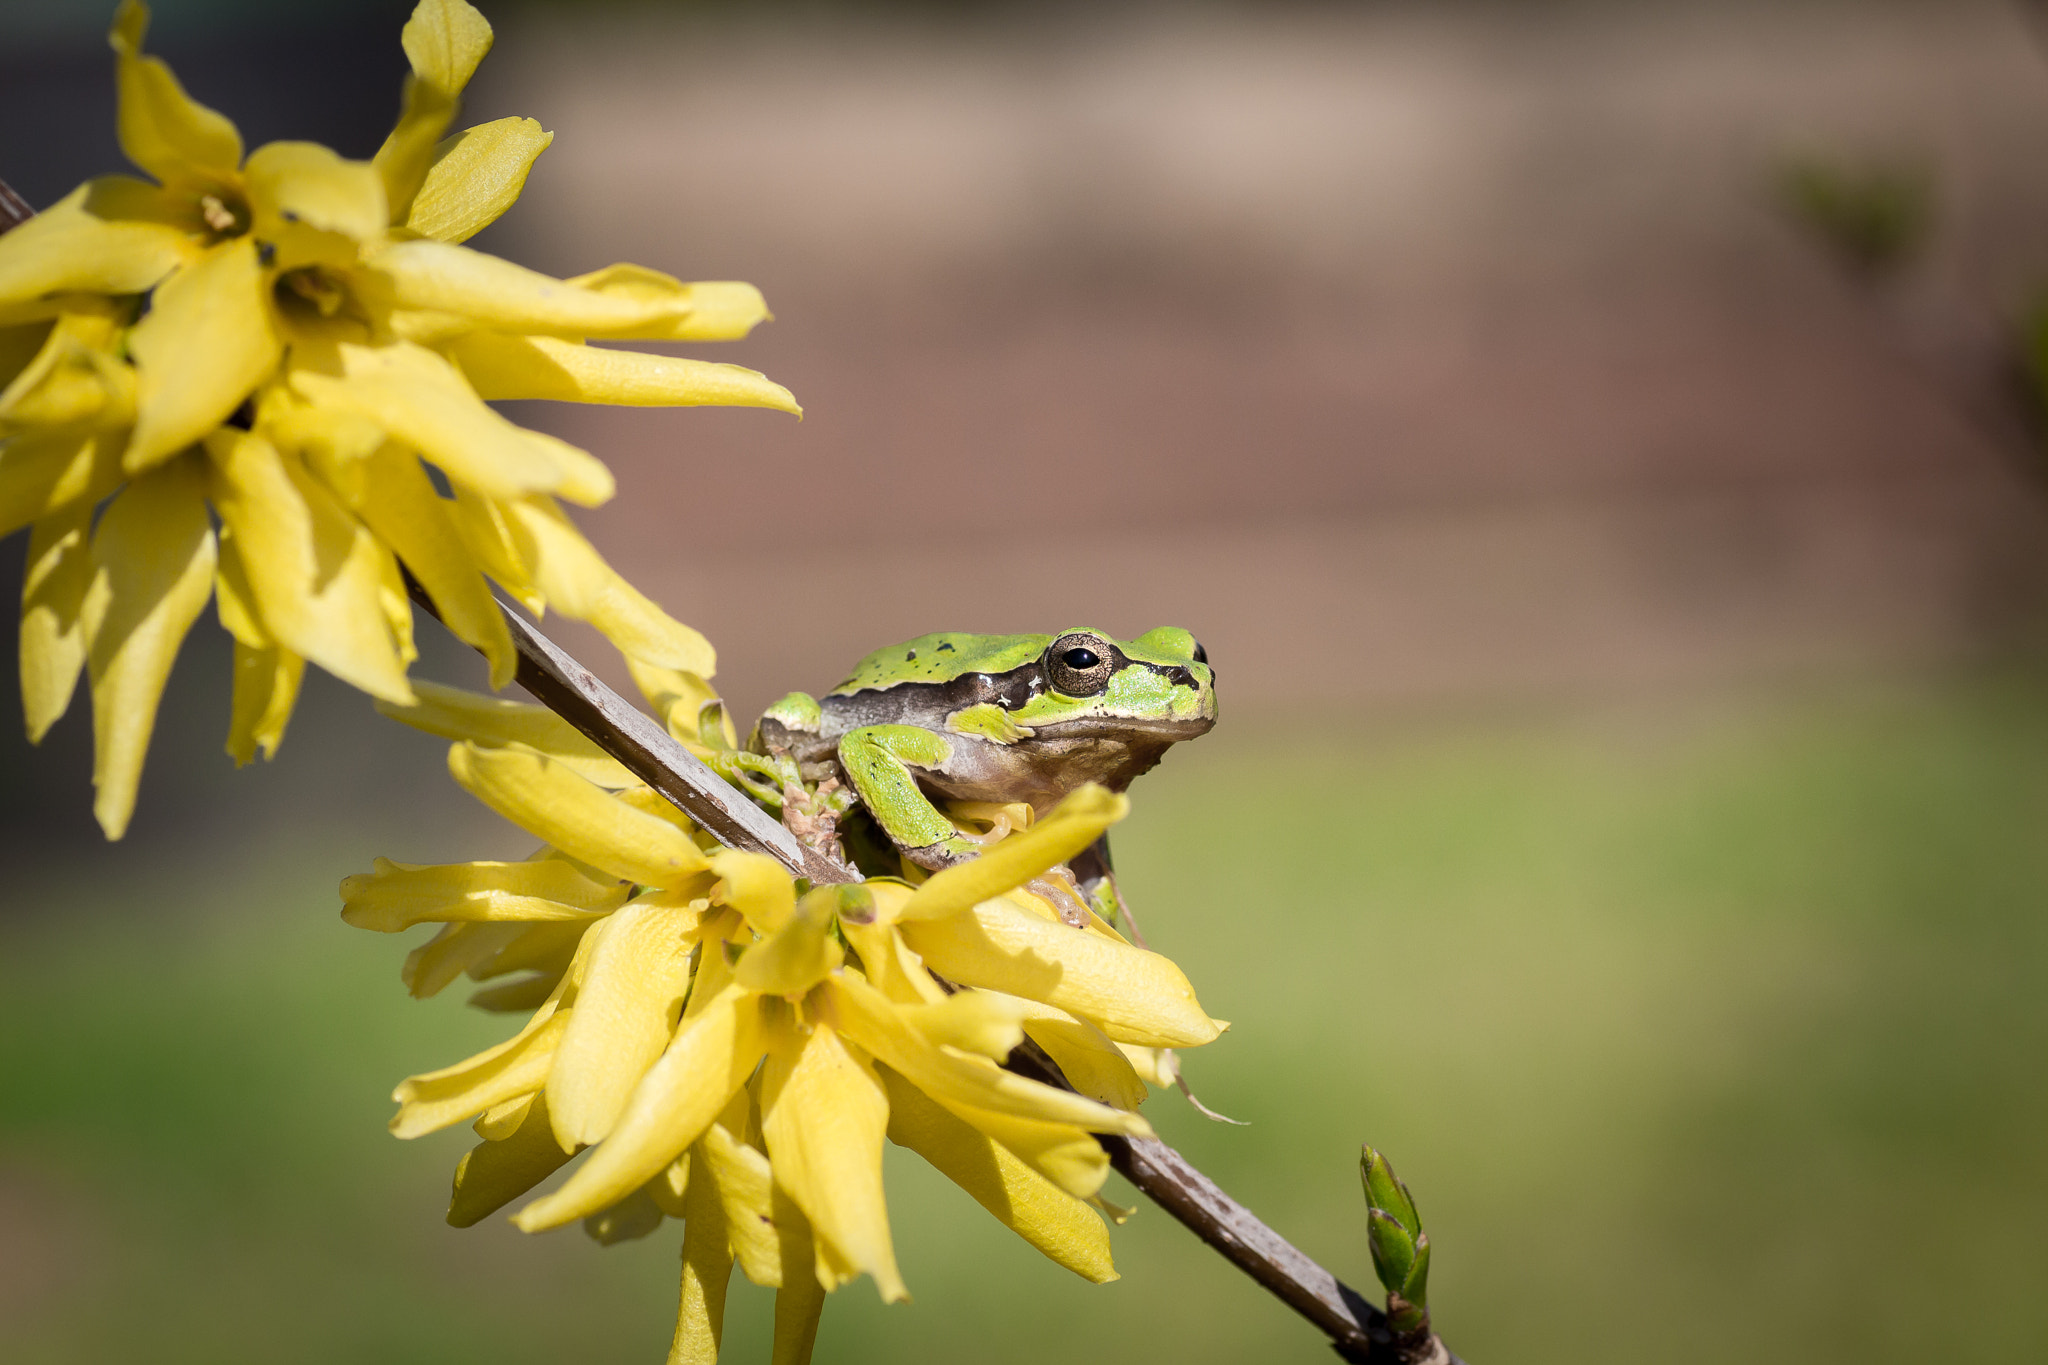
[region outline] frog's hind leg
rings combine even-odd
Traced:
[[[881,725],[856,728],[838,740],[839,766],[876,823],[903,854],[913,862],[935,872],[968,860],[979,852],[979,845],[964,835],[933,804],[916,783],[916,770],[936,770],[952,756],[952,745],[945,736],[916,726]]]

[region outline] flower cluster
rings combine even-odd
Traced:
[[[530,119],[504,118],[444,139],[463,89],[491,44],[491,27],[463,0],[421,0],[402,36],[412,69],[397,126],[370,162],[349,161],[311,142],[273,142],[248,154],[229,120],[190,98],[161,60],[142,55],[146,8],[125,0],[114,23],[120,144],[149,179],[100,177],[0,239],[0,533],[32,525],[20,647],[26,722],[35,741],[68,709],[81,670],[91,678],[96,740],[96,815],[110,838],[128,825],[159,695],[184,637],[210,598],[236,645],[229,751],[240,763],[280,743],[306,660],[386,702],[410,704],[411,616],[401,562],[455,633],[488,656],[494,686],[511,679],[514,652],[487,577],[537,613],[549,606],[594,624],[630,659],[708,675],[711,647],[620,578],[572,526],[556,500],[595,506],[614,492],[610,472],[588,452],[507,421],[487,401],[534,398],[636,405],[727,404],[798,410],[788,392],[749,369],[589,344],[593,340],[736,339],[767,316],[759,292],[744,283],[688,283],[630,264],[560,281],[460,245],[510,206],[551,136]]]
[[[1075,929],[1026,884],[1091,843],[1128,808],[1125,798],[1085,786],[1040,820],[1019,805],[1002,818],[1018,827],[974,860],[915,885],[888,879],[805,891],[771,858],[721,848],[545,708],[421,684],[421,702],[392,714],[458,740],[449,753],[454,777],[481,800],[547,843],[525,862],[406,866],[385,861],[343,884],[344,917],[355,926],[394,933],[428,921],[444,926],[405,963],[411,992],[431,996],[463,974],[489,983],[472,998],[483,1009],[533,1012],[512,1039],[455,1065],[402,1083],[392,1131],[408,1138],[472,1119],[481,1141],[458,1165],[448,1221],[467,1227],[521,1196],[589,1148],[569,1178],[516,1213],[517,1225],[533,1232],[579,1220],[601,1242],[644,1236],[670,1217],[684,1221],[681,1308],[671,1361],[715,1361],[731,1265],[777,1290],[775,1360],[806,1361],[826,1292],[865,1272],[886,1300],[903,1299],[881,1180],[884,1137],[920,1154],[1048,1258],[1097,1283],[1115,1277],[1098,1197],[1108,1160],[1091,1133],[1149,1134],[1136,1110],[1168,1049],[1205,1044],[1220,1034],[1174,963],[1130,944],[1099,919]],[[642,670],[641,680],[679,740],[716,750],[721,738],[696,726],[706,695],[700,680]],[[998,1065],[1028,1038],[1060,1066],[1072,1091],[1025,1078]]]

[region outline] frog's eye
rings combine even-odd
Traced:
[[[1193,653],[1193,661],[1197,663],[1207,665],[1209,661],[1206,650],[1200,643],[1196,641]]]
[[[1097,638],[1086,633],[1062,636],[1049,646],[1044,657],[1044,671],[1048,681],[1055,691],[1071,697],[1081,697],[1099,694],[1107,688],[1113,665],[1112,650]]]

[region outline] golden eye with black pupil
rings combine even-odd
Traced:
[[[1106,689],[1114,667],[1111,648],[1097,637],[1082,632],[1059,637],[1046,650],[1042,665],[1045,677],[1055,691],[1070,697],[1083,697],[1099,694]]]

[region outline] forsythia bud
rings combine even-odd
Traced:
[[[1388,1323],[1398,1335],[1427,1329],[1427,1284],[1430,1247],[1408,1188],[1395,1175],[1385,1157],[1369,1145],[1363,1145],[1360,1166],[1361,1180],[1368,1205],[1368,1231],[1375,1272],[1388,1294]]]

